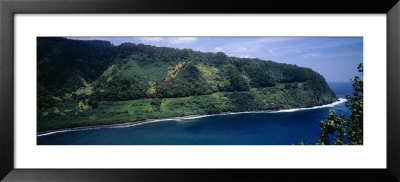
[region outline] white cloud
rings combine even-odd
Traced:
[[[139,37],[141,38],[137,38],[139,39],[143,42],[159,42],[163,40],[163,38],[159,37]]]
[[[171,38],[169,39],[169,43],[174,44],[190,43],[197,41],[197,38],[195,37],[180,37],[178,38]]]
[[[215,49],[213,49],[217,52],[220,52],[224,50],[222,47],[215,47]]]
[[[243,47],[239,47],[237,50],[237,52],[243,52],[248,51],[248,48]]]
[[[245,52],[249,52],[253,51],[245,47],[241,47],[237,48],[238,47],[232,47],[234,48],[230,48],[226,49],[226,51],[239,53],[242,52],[242,53]]]
[[[263,52],[270,50],[279,50],[274,47],[277,47],[276,43],[285,42],[286,42],[299,39],[300,38],[276,37],[264,37],[262,38],[256,38],[240,39],[221,45],[222,48],[223,46],[225,51],[237,53],[252,52],[260,51]]]
[[[351,52],[337,53],[326,55],[324,56],[327,57],[343,57],[354,56],[358,56],[362,57],[363,53],[358,51],[354,52]]]
[[[250,56],[246,55],[244,56],[240,56],[240,58],[255,58]]]
[[[270,53],[274,53],[274,50],[271,49],[267,51]]]
[[[197,41],[197,38],[195,37],[140,37],[138,38],[141,42],[145,43],[149,43],[147,44],[154,43],[150,45],[152,45],[155,43],[161,43],[178,44],[189,43]]]
[[[316,53],[311,53],[309,54],[305,54],[302,56],[306,58],[313,57],[318,57],[323,55]]]

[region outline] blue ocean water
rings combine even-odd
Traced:
[[[319,138],[319,134],[320,130],[319,125],[320,121],[325,119],[330,109],[335,109],[337,113],[342,113],[350,117],[349,109],[345,107],[345,103],[341,103],[333,107],[329,107],[291,112],[265,113],[252,113],[221,115],[192,119],[185,119],[157,122],[121,128],[106,128],[64,132],[37,137],[37,144],[40,145],[285,145],[298,144],[301,140],[306,144],[313,145]],[[352,87],[350,82],[346,83],[328,83],[338,98],[345,98],[345,94],[352,94]]]

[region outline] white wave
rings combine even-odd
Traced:
[[[290,112],[293,112],[307,110],[318,109],[322,108],[333,107],[339,104],[343,103],[347,101],[347,99],[341,98],[339,98],[339,100],[330,104],[322,105],[320,106],[316,106],[308,108],[303,108],[287,109],[281,110],[270,112],[273,113]]]
[[[78,131],[91,130],[96,129],[107,128],[105,127],[99,126],[97,127],[91,127],[83,128],[85,127],[81,128],[69,129],[61,130],[53,131],[45,133],[37,134],[38,137],[43,136],[45,136],[58,133],[70,132],[74,131]]]
[[[207,117],[214,116],[212,115],[201,115],[197,116],[198,115],[194,116],[190,116],[182,118],[180,119],[185,120],[189,120],[202,118]]]
[[[38,137],[43,136],[45,136],[53,134],[67,132],[72,131],[74,130],[59,130],[61,131],[56,131],[45,133],[39,134],[37,135]]]
[[[164,119],[158,119],[147,121],[135,123],[130,124],[126,124],[116,125],[112,126],[112,125],[108,127],[103,127],[106,128],[123,128],[136,126],[145,124],[159,122],[164,121],[177,120],[172,118],[171,118],[168,118]]]
[[[243,114],[256,113],[274,113],[289,112],[293,112],[307,110],[323,108],[329,107],[333,107],[339,104],[343,103],[347,101],[347,99],[341,98],[339,98],[339,100],[330,104],[323,105],[319,106],[315,106],[310,108],[302,108],[288,109],[275,111],[267,110],[254,111],[236,112],[231,112],[215,114],[207,115],[198,115],[181,117],[171,118],[160,119],[156,119],[145,121],[140,121],[137,123],[120,124],[112,125],[107,126],[107,125],[89,127],[85,128],[68,129],[49,132],[47,133],[38,134],[37,136],[39,137],[41,136],[45,136],[53,134],[66,132],[77,131],[96,129],[107,128],[123,128],[136,126],[146,124],[164,121],[176,121],[189,120],[202,118],[214,116],[229,115]]]

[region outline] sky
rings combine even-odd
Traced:
[[[122,43],[129,42],[138,44],[141,43],[161,47],[170,47],[182,49],[187,48],[197,51],[206,52],[223,52],[229,56],[248,58],[258,58],[264,60],[269,60],[280,63],[287,63],[310,68],[324,76],[327,82],[348,82],[356,75],[360,75],[357,70],[357,65],[363,62],[363,37],[66,37],[70,39],[87,40],[106,40],[115,45],[119,45]]]

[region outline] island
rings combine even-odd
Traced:
[[[312,69],[255,58],[245,58],[231,57],[222,52],[201,52],[188,49],[181,49],[129,43],[123,43],[117,46],[102,40],[75,40],[58,37],[37,37],[37,132],[42,132],[74,128],[114,125],[164,118],[168,118],[236,112],[253,111],[271,111],[285,109],[304,108],[328,104],[338,100],[335,94],[330,88],[323,77]]]

